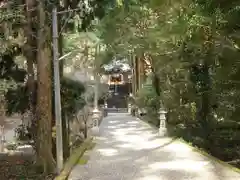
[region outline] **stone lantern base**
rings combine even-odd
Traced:
[[[159,128],[158,136],[159,135],[161,137],[165,137],[167,134],[167,128]]]
[[[93,109],[92,113],[92,117],[93,121],[95,119],[99,120],[98,121],[97,125],[94,126],[99,126],[99,121],[101,118],[101,113],[99,109],[95,108],[96,109]]]
[[[131,114],[132,110],[132,106],[129,102],[128,104],[128,113]]]
[[[167,134],[166,119],[166,114],[167,112],[162,108],[160,108],[159,113],[159,118],[160,122],[159,129],[159,136],[162,137],[166,136]]]
[[[94,110],[93,108],[92,115],[92,124],[91,131],[91,135],[94,137],[98,136],[99,132],[99,124],[101,117],[101,111],[100,113],[99,109],[95,108]]]

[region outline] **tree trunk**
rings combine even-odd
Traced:
[[[4,150],[4,141],[5,137],[4,128],[6,117],[6,103],[4,93],[4,89],[0,89],[0,152],[3,152]],[[1,86],[0,88],[2,88]]]
[[[27,84],[29,96],[29,108],[30,112],[31,128],[31,134],[36,143],[36,113],[35,98],[37,98],[33,95],[35,95],[36,88],[34,78],[34,61],[36,60],[36,56],[34,52],[33,52],[35,45],[34,46],[36,39],[34,38],[36,34],[37,33],[33,31],[33,23],[34,25],[33,19],[35,15],[34,14],[36,11],[35,0],[25,0],[26,7],[25,12],[27,23],[24,30],[25,31],[25,35],[27,38],[27,42],[25,48],[25,53],[24,53],[27,60],[27,67],[28,77]]]
[[[63,119],[62,123],[63,135],[63,153],[64,161],[66,161],[70,154],[70,150],[69,146],[70,148],[69,138],[68,123],[68,119],[66,114],[64,112],[62,118]]]
[[[154,71],[153,73],[153,86],[158,97],[159,96],[160,98],[160,80],[158,76]]]
[[[51,72],[51,52],[49,39],[50,39],[49,35],[51,34],[50,28],[46,24],[46,20],[50,18],[46,18],[44,3],[41,1],[39,1],[38,8],[39,21],[38,36],[38,41],[37,64],[37,71],[38,69],[37,78],[38,82],[37,97],[37,106],[38,128],[37,133],[38,141],[37,152],[38,158],[38,162],[42,164],[44,169],[44,173],[50,173],[54,171],[55,165],[54,159],[52,153],[52,101],[52,88],[51,83],[52,85]]]
[[[202,71],[203,75],[203,86],[201,91],[200,110],[199,121],[201,125],[202,128],[201,133],[203,137],[204,140],[205,138],[205,149],[209,150],[209,148],[211,148],[210,138],[211,130],[211,123],[210,112],[211,114],[210,107],[210,79],[209,70],[209,66],[205,63]]]
[[[160,86],[160,79],[158,75],[157,74],[154,63],[153,57],[151,57],[150,60],[151,66],[151,70],[153,74],[152,84],[158,97],[160,97],[161,93]]]

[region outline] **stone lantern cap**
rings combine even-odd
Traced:
[[[99,119],[100,117],[101,112],[97,109],[95,108],[92,112],[92,118],[95,119]]]
[[[91,112],[95,113],[99,113],[100,111],[96,108]]]
[[[166,114],[168,112],[164,109],[166,108],[160,108],[159,112],[157,113],[162,114]]]

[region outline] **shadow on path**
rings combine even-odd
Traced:
[[[204,180],[208,179],[215,180],[236,180],[240,179],[240,174],[237,173],[219,164],[214,163],[205,157],[193,151],[190,147],[185,144],[170,138],[158,138],[158,130],[157,130],[146,125],[139,120],[126,114],[111,114],[104,119],[100,127],[100,137],[97,138],[97,146],[89,153],[90,159],[86,165],[80,165],[76,166],[69,177],[69,180]]]

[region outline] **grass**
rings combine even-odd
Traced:
[[[92,142],[88,147],[87,151],[88,150],[91,150],[95,147],[96,143],[94,142]]]
[[[79,159],[79,160],[77,164],[82,165],[88,164],[87,163],[89,159],[89,156],[85,155],[83,156]]]
[[[60,175],[55,178],[54,180],[66,180],[68,177],[71,171],[76,164],[78,164],[85,151],[87,151],[91,146],[92,148],[92,138],[88,138],[90,139],[87,139],[82,143],[80,147],[76,148],[76,149],[69,158],[67,162],[65,164],[64,168],[60,174]]]
[[[87,155],[83,155],[79,160],[77,164],[82,165],[88,164],[87,163],[89,159],[89,156]],[[96,143],[95,142],[91,142],[87,148],[86,152],[89,151],[90,151],[95,147]]]

